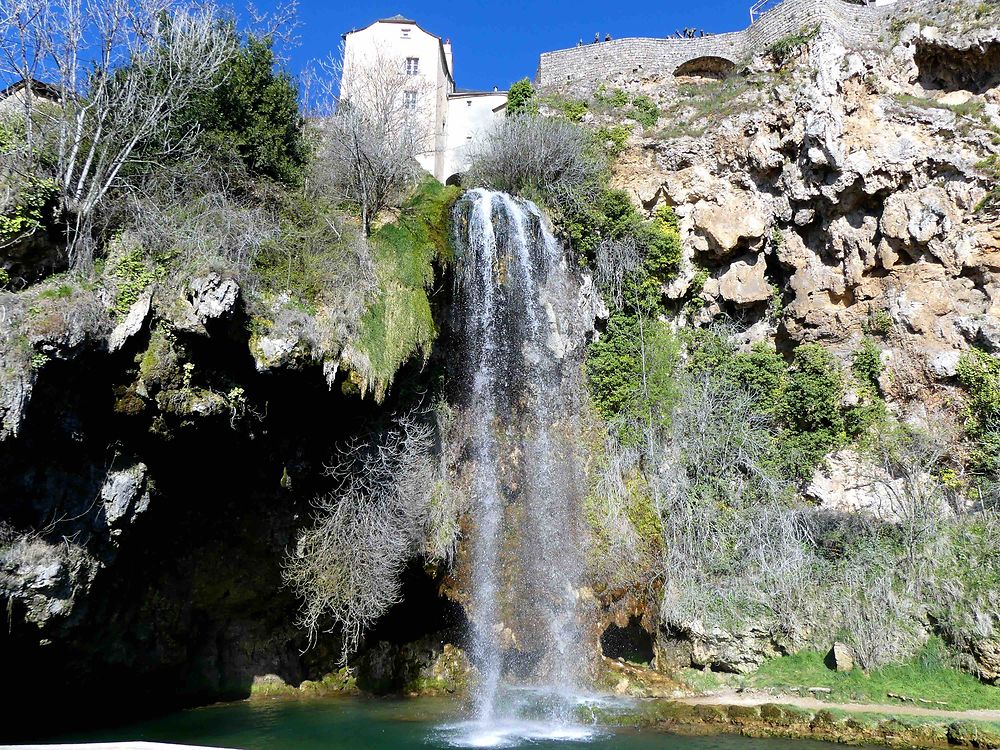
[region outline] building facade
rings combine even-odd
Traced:
[[[399,16],[376,21],[368,26],[344,35],[344,60],[340,91],[342,100],[363,95],[365,77],[373,66],[391,65],[403,73],[402,107],[418,120],[423,136],[423,147],[418,157],[419,164],[441,182],[451,181],[468,168],[467,148],[480,132],[490,127],[495,119],[504,115],[508,92],[498,90],[483,92],[459,90],[455,85],[452,48],[451,43],[422,29],[415,21]]]

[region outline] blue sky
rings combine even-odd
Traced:
[[[581,37],[587,43],[597,32],[619,36],[668,36],[687,26],[718,33],[746,27],[750,0],[701,0],[695,3],[672,0],[638,4],[605,0],[560,0],[542,3],[525,0],[469,1],[358,0],[349,3],[336,0],[299,0],[299,46],[289,51],[291,72],[298,73],[309,60],[325,57],[330,51],[336,51],[342,33],[384,17],[400,13],[417,21],[428,32],[451,39],[454,48],[456,80],[458,87],[476,89],[506,88],[512,82],[525,76],[534,77],[540,52],[574,46]],[[276,0],[260,0],[256,5],[266,8]]]

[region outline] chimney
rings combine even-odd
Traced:
[[[453,56],[450,38],[446,38],[443,43],[443,51],[447,68],[447,72],[453,81],[454,79]]]

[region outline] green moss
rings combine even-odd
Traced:
[[[145,289],[155,281],[157,275],[154,269],[148,261],[141,247],[136,246],[127,248],[112,258],[109,262],[108,270],[115,284],[115,296],[112,307],[117,316],[124,317]]]
[[[397,222],[380,227],[372,236],[379,287],[378,297],[369,304],[363,315],[355,347],[359,353],[352,363],[354,377],[363,392],[373,392],[377,400],[383,399],[401,365],[414,356],[428,357],[437,333],[427,292],[434,280],[434,263],[450,263],[455,255],[450,243],[448,227],[450,207],[460,194],[459,188],[443,186],[428,178],[405,205]]]
[[[152,330],[147,348],[139,357],[139,377],[147,388],[160,388],[173,381],[179,381],[180,375],[180,358],[176,348],[176,338],[170,329],[161,324],[157,326]]]
[[[305,681],[298,687],[301,693],[320,695],[343,694],[341,693],[353,694],[358,692],[357,679],[353,669],[345,666],[336,671],[327,674],[317,681]]]

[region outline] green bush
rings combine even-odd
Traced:
[[[511,85],[508,95],[505,113],[507,117],[511,117],[523,115],[534,115],[538,113],[538,104],[535,98],[535,93],[529,78],[524,78]]]
[[[641,320],[636,316],[619,313],[612,316],[602,337],[589,347],[586,365],[589,389],[597,410],[606,421],[619,425],[622,438],[635,438],[637,427],[645,427],[651,420],[655,428],[667,425],[677,394],[677,376],[679,365],[679,344],[665,323],[655,320]]]
[[[599,146],[605,150],[609,157],[614,158],[626,151],[628,139],[631,133],[631,127],[627,125],[617,125],[610,127],[602,127],[595,131],[594,137]]]
[[[872,393],[877,393],[879,389],[879,380],[884,368],[881,358],[881,351],[872,339],[866,336],[861,342],[861,346],[852,356],[852,371],[862,386],[871,389]]]
[[[806,478],[817,463],[831,450],[843,443],[846,437],[842,403],[845,388],[843,374],[831,353],[818,344],[803,344],[796,348],[785,391],[781,413],[787,432],[785,439],[791,455],[798,454],[798,461],[790,469],[797,478]]]
[[[45,227],[51,219],[51,210],[58,192],[58,187],[54,180],[48,178],[28,177],[18,188],[13,208],[0,216],[0,244],[6,244]]]
[[[644,95],[638,95],[632,99],[632,108],[629,113],[629,116],[645,128],[651,128],[656,124],[660,116],[660,112],[658,107],[653,100]]]
[[[965,432],[974,444],[970,457],[970,466],[978,474],[995,475],[1000,467],[1000,431],[997,424],[1000,419],[1000,361],[978,348],[962,355],[959,361],[957,374],[960,383],[967,393]]]
[[[564,117],[571,122],[578,123],[582,121],[588,110],[588,105],[586,101],[580,100],[567,99],[558,102],[557,107]]]

